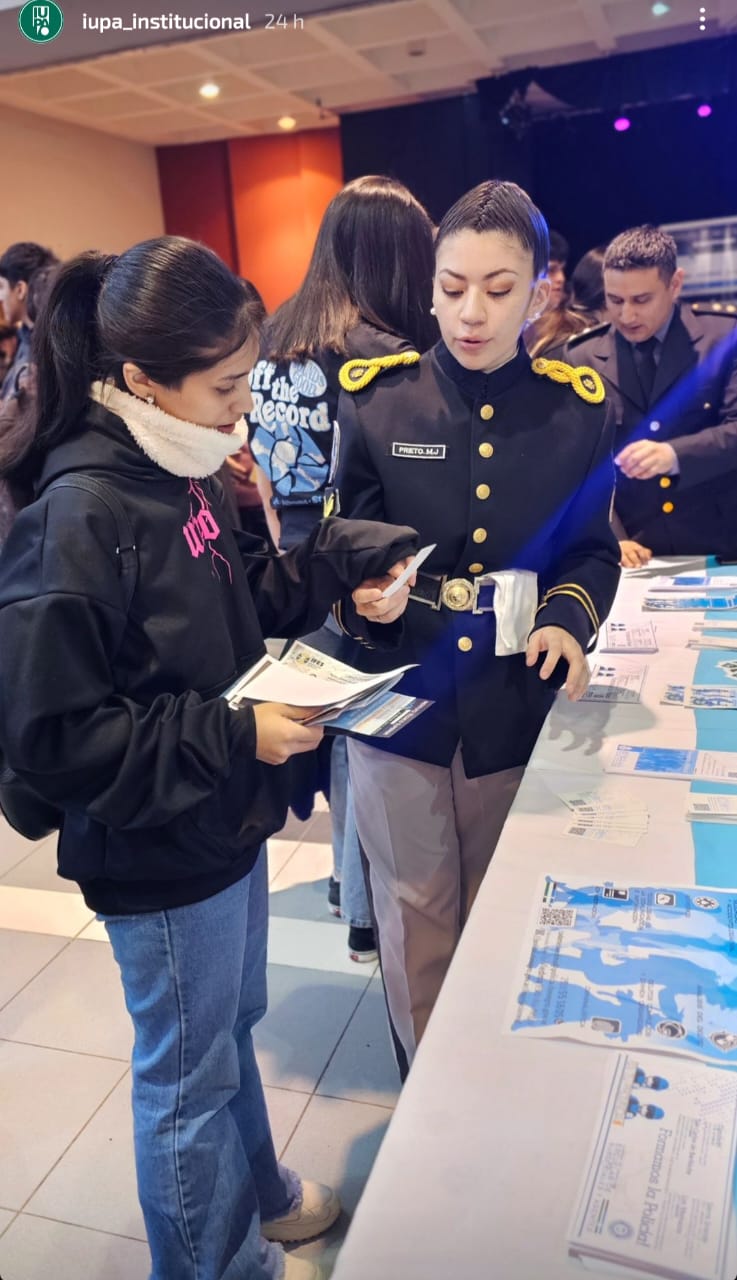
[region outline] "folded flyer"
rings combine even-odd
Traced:
[[[619,1268],[682,1280],[724,1280],[735,1275],[737,1260],[730,1230],[733,1214],[732,1178],[737,1140],[737,1081],[733,1075],[700,1064],[637,1052],[617,1054],[579,1201],[568,1233],[569,1253],[583,1261],[590,1259]]]

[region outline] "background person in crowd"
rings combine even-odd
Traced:
[[[606,313],[606,304],[603,271],[605,248],[600,245],[584,253],[576,266],[570,278],[571,294],[569,310],[586,320],[588,326],[599,324],[604,318]]]
[[[163,237],[135,246],[117,258],[86,253],[62,267],[38,326],[35,434],[18,470],[34,483],[38,498],[18,514],[0,563],[0,743],[5,763],[61,813],[59,874],[79,883],[88,906],[104,918],[134,1025],[133,1100],[138,1187],[152,1256],[152,1280],[303,1279],[319,1275],[309,1262],[283,1256],[277,1243],[319,1235],[339,1213],[336,1195],[277,1164],[251,1034],[266,1005],[267,885],[264,840],[284,822],[291,756],[315,750],[322,730],[302,724],[305,710],[269,703],[232,711],[221,693],[264,652],[263,634],[295,635],[318,624],[331,602],[345,594],[348,613],[376,642],[407,605],[405,587],[389,600],[380,596],[417,543],[413,531],[336,520],[317,526],[307,541],[280,558],[227,524],[211,477],[244,435],[237,425],[252,405],[247,378],[258,351],[257,332],[243,285],[211,251],[186,239]],[[69,483],[84,472],[94,491]],[[126,518],[131,546],[121,543]]]
[[[569,252],[568,242],[562,234],[554,230],[549,230],[550,253],[547,269],[547,277],[550,283],[549,295],[543,311],[537,320],[530,320],[525,331],[524,339],[528,352],[532,355],[538,355],[562,343],[571,331],[571,324],[576,324],[575,320],[569,320],[567,324],[563,319],[568,298],[566,271]]]
[[[4,546],[18,510],[29,502],[32,494],[3,476],[16,466],[27,450],[34,430],[33,405],[36,381],[32,342],[28,352],[28,363],[16,367],[13,378],[13,388],[4,400],[0,401],[0,550]],[[33,330],[51,289],[60,264],[51,264],[37,270],[32,276],[27,295],[27,312],[30,325]]]
[[[608,322],[594,332],[572,339],[566,347],[572,361],[592,366],[602,376],[616,412],[616,462],[618,469],[615,503],[615,526],[625,567],[638,567],[654,555],[737,554],[737,312],[729,313],[721,306],[681,305],[679,298],[685,273],[677,265],[675,240],[657,227],[641,226],[617,235],[605,252],[604,273]]]
[[[434,299],[442,340],[412,368],[387,369],[371,359],[342,371],[341,386],[362,388],[341,395],[339,489],[343,514],[385,520],[401,514],[418,528],[421,544],[437,544],[410,596],[402,645],[390,662],[422,664],[404,677],[397,689],[433,701],[423,715],[386,741],[349,740],[349,762],[359,836],[368,857],[389,1011],[407,1061],[412,1060],[540,728],[562,680],[573,700],[583,695],[589,678],[585,654],[612,603],[619,576],[617,544],[608,525],[613,482],[611,425],[599,377],[567,367],[564,380],[551,378],[547,361],[531,361],[519,339],[526,321],[540,313],[548,297],[548,233],[544,218],[524,191],[512,183],[489,181],[469,192],[444,216],[437,233]]]
[[[271,537],[257,475],[258,470],[252,456],[249,444],[246,440],[238,451],[228,457],[219,475],[231,503],[231,509],[237,527],[269,542]],[[266,308],[260,293],[254,284],[248,279],[241,277],[244,288],[251,304],[251,310],[255,321],[261,329],[266,318]]]
[[[535,337],[534,342],[526,333],[526,345],[531,356],[543,355],[552,358],[565,358],[564,345],[572,336],[583,333],[600,322],[605,309],[603,275],[603,249],[592,249],[578,263],[571,277],[570,286],[570,305],[547,310],[535,325]]]
[[[19,242],[10,246],[0,257],[0,309],[7,323],[17,328],[17,347],[13,362],[6,372],[0,391],[0,400],[4,399],[15,390],[14,380],[18,370],[29,363],[32,322],[29,317],[27,303],[30,284],[35,271],[59,261],[51,251],[33,242]]]
[[[275,312],[266,325],[260,358],[250,379],[255,403],[249,420],[252,454],[272,486],[273,505],[280,520],[280,545],[284,550],[308,534],[321,517],[330,472],[335,438],[340,366],[350,356],[371,356],[396,361],[414,360],[437,339],[437,326],[430,314],[433,265],[433,226],[426,212],[403,184],[390,177],[365,176],[348,183],[331,201],[323,217],[305,278],[297,292]],[[349,926],[349,955],[356,961],[375,960],[376,952],[347,775],[346,739],[338,736],[332,742],[329,785],[335,867],[329,888],[330,905],[341,911]],[[320,637],[319,647],[330,646],[328,637]]]
[[[13,360],[18,346],[18,335],[16,327],[2,322],[2,317],[4,313],[0,310],[0,387]]]

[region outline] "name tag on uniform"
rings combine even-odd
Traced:
[[[398,457],[433,460],[437,459],[442,460],[446,458],[446,445],[439,445],[392,442],[391,453],[393,457]]]

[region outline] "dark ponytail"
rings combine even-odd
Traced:
[[[37,371],[35,412],[36,422],[32,451],[40,457],[69,434],[69,427],[78,421],[87,404],[91,382],[100,375],[100,344],[98,335],[97,310],[102,284],[113,259],[101,254],[90,252],[73,259],[61,268],[34,330],[33,343],[33,358]]]
[[[91,252],[80,255],[62,266],[34,330],[33,359],[38,371],[32,443],[11,476],[25,484],[36,478],[47,452],[80,429],[92,381],[111,379],[123,390],[122,366],[131,361],[155,382],[176,389],[189,374],[211,367],[241,347],[258,329],[246,287],[210,249],[181,237],[166,236],[140,243],[118,257]]]

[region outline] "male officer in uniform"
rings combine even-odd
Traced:
[[[676,261],[676,245],[671,236],[655,227],[645,226],[623,232],[610,243],[603,262],[606,299],[610,322],[570,339],[565,358],[599,371],[616,411],[615,460],[618,466],[613,527],[619,539],[624,567],[637,567],[656,555],[713,553],[737,557],[737,308],[733,304],[681,305],[678,301],[684,276]]]

